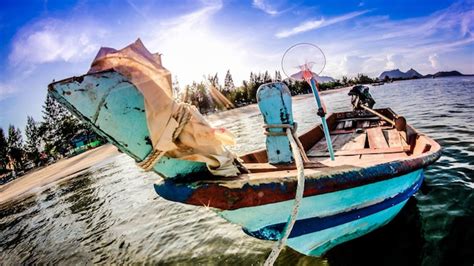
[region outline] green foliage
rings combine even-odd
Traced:
[[[215,88],[220,89],[219,81],[217,72],[215,75],[208,75],[207,78],[205,78],[209,83],[210,81],[210,85],[211,83]]]
[[[244,80],[241,86],[236,87],[229,69],[225,74],[224,85],[222,88],[219,86],[217,73],[214,75],[208,75],[205,79],[215,86],[230,101],[236,106],[241,106],[256,103],[256,95],[259,87],[263,84],[274,81],[282,81],[287,85],[292,95],[306,94],[312,92],[310,85],[304,81],[296,81],[287,79],[283,80],[280,71],[275,71],[273,80],[267,71],[260,73],[251,72],[248,80]],[[198,107],[201,113],[206,113],[221,109],[212,99],[203,82],[199,83],[194,82],[191,86],[186,86],[182,97],[183,101],[190,103]],[[376,81],[363,74],[359,74],[351,79],[344,75],[341,80],[337,80],[332,82],[320,83],[318,85],[319,90],[328,90],[348,86],[352,86],[358,84],[368,84]]]
[[[50,156],[57,158],[61,155],[65,155],[69,150],[73,148],[71,140],[78,132],[83,131],[91,132],[91,129],[86,124],[82,123],[65,108],[56,101],[52,96],[48,94],[44,105],[43,106],[43,121],[40,126],[39,131],[42,136],[42,139],[45,143],[45,147],[44,151]]]
[[[278,82],[282,81],[282,77],[280,71],[276,70],[278,71],[275,71],[274,81]]]
[[[292,95],[296,95],[305,94],[311,93],[312,91],[311,87],[307,82],[303,81],[285,80],[284,83],[287,84],[288,87]]]
[[[32,161],[37,166],[40,160],[40,153],[39,151],[41,142],[41,138],[39,130],[39,126],[37,122],[30,116],[28,116],[27,119],[27,124],[25,130],[25,134],[27,138],[25,148],[27,158]]]
[[[7,154],[15,170],[18,171],[23,169],[24,161],[23,159],[24,155],[23,142],[21,133],[20,129],[16,128],[12,125],[10,125],[8,129],[7,150]]]
[[[232,76],[230,72],[230,70],[228,70],[225,77],[224,82],[224,86],[221,92],[222,92],[224,96],[228,97],[229,94],[235,90],[235,87]]]
[[[11,125],[8,130],[8,138],[0,127],[0,170],[5,169],[10,162],[17,170],[23,168],[26,159],[38,164],[40,160],[40,153],[44,152],[49,156],[56,158],[65,154],[73,148],[71,141],[78,133],[82,134],[91,135],[93,131],[87,124],[82,123],[52,97],[48,93],[43,108],[42,123],[37,123],[32,117],[28,116],[25,131],[27,139],[24,148],[20,130]],[[263,84],[274,81],[284,82],[288,87],[292,95],[311,93],[311,87],[307,82],[282,79],[280,71],[275,71],[273,79],[268,72],[258,73],[251,72],[248,80],[244,80],[241,86],[236,87],[229,69],[225,76],[223,87],[219,86],[218,74],[205,76],[205,81],[188,85],[181,91],[176,76],[172,85],[173,91],[176,97],[197,107],[201,113],[213,112],[223,107],[214,101],[206,84],[210,83],[236,106],[241,106],[256,103],[256,96],[258,88]],[[319,90],[328,90],[346,86],[372,83],[376,81],[365,75],[359,74],[351,79],[344,75],[341,80],[319,84]],[[96,137],[100,142],[105,143],[104,139]]]
[[[96,135],[90,127],[86,124],[82,123],[52,97],[48,94],[42,109],[43,119],[41,123],[36,122],[31,116],[27,116],[27,124],[25,128],[26,143],[23,143],[22,135],[20,130],[11,124],[8,129],[8,135],[6,136],[2,128],[0,128],[0,172],[4,171],[7,167],[12,167],[17,171],[23,170],[27,162],[32,162],[36,166],[40,164],[42,159],[47,161],[48,157],[42,157],[43,152],[50,157],[57,158],[61,155],[66,155],[73,147],[71,140],[78,134],[91,135]],[[100,137],[96,136],[91,139],[105,143],[106,141]]]
[[[372,79],[366,75],[362,74],[358,74],[354,79],[354,83],[357,84],[368,84],[376,82],[374,79]]]
[[[201,113],[207,113],[213,111],[216,107],[213,101],[212,101],[206,86],[203,82],[198,83],[194,82],[193,83],[190,87],[189,85],[185,87],[187,97],[184,100],[189,103],[196,106]]]
[[[8,150],[7,141],[4,131],[1,127],[0,129],[0,170],[4,170],[9,162],[7,154],[8,154]]]
[[[341,82],[342,84],[347,85],[348,85],[349,80],[347,76],[343,76]]]
[[[328,90],[340,87],[344,86],[343,85],[339,80],[337,80],[333,82],[320,83],[318,86],[320,91],[321,90],[324,91],[324,90]]]

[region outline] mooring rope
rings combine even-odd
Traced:
[[[297,124],[295,121],[292,125],[290,124],[265,124],[263,127],[265,130],[264,134],[268,136],[287,136],[286,129],[290,129],[292,134],[293,138],[298,146],[299,149],[298,149],[304,162],[309,162],[309,160],[306,154],[303,146],[296,133],[297,128]],[[282,132],[275,132],[267,130],[272,128],[280,128],[285,130]]]
[[[192,115],[190,110],[192,106],[186,103],[179,103],[178,108],[172,115],[172,119],[176,120],[178,124],[177,128],[173,131],[172,140],[174,141],[178,138],[181,133],[183,129],[190,120]],[[137,165],[146,171],[151,171],[156,163],[157,163],[166,152],[167,151],[162,151],[157,149],[153,149],[143,160],[137,163]]]
[[[284,247],[296,221],[297,216],[302,198],[303,198],[305,176],[304,173],[304,167],[303,160],[301,154],[304,153],[304,150],[300,150],[299,146],[295,140],[294,135],[291,128],[286,128],[286,134],[289,140],[297,169],[297,186],[295,198],[292,211],[288,220],[287,224],[282,232],[282,236],[279,240],[274,246],[270,254],[263,265],[268,266],[273,265],[282,249]]]

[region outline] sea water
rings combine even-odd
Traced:
[[[19,202],[14,202],[0,209],[0,264],[39,263],[57,264],[110,263],[120,264],[138,262],[168,264],[261,265],[272,248],[272,242],[261,241],[245,235],[238,226],[228,223],[207,208],[183,205],[162,199],[153,191],[153,183],[158,177],[152,173],[145,173],[137,168],[129,157],[123,154],[100,162],[79,176],[51,187]],[[473,265],[474,259],[474,78],[452,78],[425,79],[396,82],[370,88],[379,108],[390,107],[397,113],[404,116],[411,125],[438,141],[444,149],[441,159],[426,170],[424,186],[408,203],[394,220],[387,225],[367,235],[340,245],[319,258],[303,256],[286,247],[276,262],[281,265],[303,264],[322,265]],[[213,125],[226,127],[236,135],[238,144],[231,149],[239,154],[264,147],[263,121],[257,107],[253,105],[207,116]],[[294,97],[293,112],[301,133],[319,122],[313,97],[309,95]],[[350,99],[346,90],[322,96],[330,112],[351,110]]]

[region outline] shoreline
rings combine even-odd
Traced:
[[[73,178],[89,168],[107,159],[120,154],[117,149],[111,144],[106,144],[97,148],[85,152],[70,158],[60,160],[48,166],[36,169],[12,181],[0,186],[0,207],[10,204],[15,201],[19,200],[40,192],[59,182]],[[211,119],[222,118],[227,116],[231,116],[233,112],[240,112],[253,111],[258,107],[256,103],[240,107],[207,115],[205,117]],[[328,90],[320,92],[321,95],[325,95],[339,92],[350,89],[353,86],[336,89]],[[296,101],[307,98],[312,97],[311,93],[293,96],[292,99]]]
[[[258,105],[257,103],[253,103],[247,105],[227,110],[215,112],[203,116],[206,118],[208,118],[211,120],[219,119],[220,118],[224,118],[231,115],[236,112],[240,113],[251,112],[255,111],[256,109],[258,112]],[[352,88],[354,86],[348,86],[340,88],[322,91],[320,91],[320,95],[322,96],[340,92],[345,91],[346,91]],[[297,101],[308,98],[309,97],[313,97],[313,93],[310,93],[306,94],[301,94],[293,96],[292,97],[292,101]]]
[[[0,207],[7,205],[13,202],[40,192],[61,181],[63,181],[78,175],[89,168],[107,159],[120,154],[114,146],[110,144],[106,144],[96,148],[67,159],[62,159],[48,166],[34,170],[6,184],[0,186]]]

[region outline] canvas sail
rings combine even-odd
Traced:
[[[126,77],[132,82],[144,97],[147,124],[154,151],[163,152],[166,156],[186,160],[197,161],[206,163],[209,169],[213,174],[221,176],[234,176],[240,173],[234,162],[237,157],[223,146],[226,145],[235,144],[234,138],[230,132],[223,128],[215,129],[208,123],[195,107],[176,102],[173,96],[171,73],[162,66],[160,54],[151,54],[139,39],[135,42],[120,50],[109,48],[101,48],[91,66],[89,73],[94,73],[106,70],[112,69]]]

